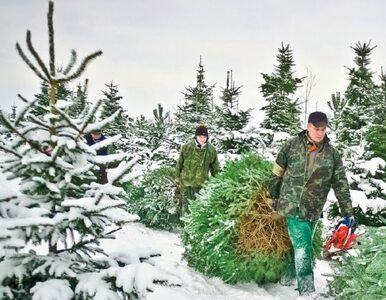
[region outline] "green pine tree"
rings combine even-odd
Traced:
[[[273,73],[269,74],[262,73],[264,82],[260,87],[264,99],[269,103],[261,109],[265,112],[265,117],[261,125],[263,128],[275,131],[279,131],[286,132],[290,134],[296,134],[301,127],[300,114],[300,110],[298,100],[293,100],[293,96],[303,79],[292,76],[294,73],[293,68],[295,65],[293,58],[292,50],[290,49],[289,44],[285,47],[283,42],[278,50],[279,54],[276,56],[278,63]]]
[[[341,116],[343,109],[347,103],[347,100],[344,98],[342,98],[340,92],[336,92],[336,93],[331,95],[331,100],[327,102],[327,103],[329,107],[333,113],[333,116],[329,122],[330,123],[330,127],[335,131],[336,135],[336,139],[339,141],[338,131],[339,132],[340,132],[342,127]]]
[[[75,117],[81,118],[87,115],[90,109],[90,104],[87,100],[87,94],[88,80],[86,79],[84,84],[83,86],[79,83],[76,88],[76,91],[71,93],[72,103],[73,103],[69,108],[68,114],[72,117],[77,118]]]
[[[39,93],[35,95],[35,101],[37,102],[30,112],[29,115],[33,115],[40,118],[47,113],[50,101],[50,87],[48,82],[43,80],[41,83],[40,91]],[[58,82],[56,86],[56,94],[57,99],[64,100],[69,100],[70,96],[71,96],[71,92],[67,87],[65,82]]]
[[[370,65],[371,61],[370,57],[372,52],[377,46],[372,47],[369,43],[363,43],[358,42],[354,47],[351,47],[354,51],[356,55],[354,59],[355,66],[351,68],[347,68],[349,77],[349,84],[345,93],[345,98],[347,99],[347,103],[342,112],[342,125],[338,133],[341,136],[340,141],[345,143],[346,146],[353,145],[359,145],[364,138],[370,124],[373,124],[378,119],[375,114],[376,109],[379,107],[380,98],[379,97],[379,91],[373,79],[374,72],[370,70]]]
[[[130,121],[125,111],[119,102],[124,98],[119,94],[118,86],[113,84],[113,81],[109,84],[104,84],[108,90],[102,91],[104,96],[102,107],[99,119],[104,119],[114,114],[115,112],[120,111],[120,112],[117,116],[114,121],[107,125],[102,129],[104,134],[108,136],[112,136],[115,135],[120,134],[124,137],[127,137],[128,124]]]
[[[220,106],[215,105],[214,112],[215,127],[212,131],[215,138],[214,144],[218,145],[219,151],[225,153],[230,152],[236,154],[241,154],[242,152],[252,150],[258,144],[258,140],[247,131],[246,127],[250,121],[252,108],[242,112],[239,108],[239,98],[242,86],[236,86],[233,77],[233,71],[227,71],[226,87],[221,89],[222,94],[221,94],[220,98],[222,102]]]
[[[8,300],[37,299],[138,299],[154,281],[164,281],[166,277],[162,275],[149,264],[142,264],[152,255],[158,254],[151,251],[143,254],[129,253],[119,257],[106,253],[100,246],[100,239],[114,239],[113,233],[120,229],[121,225],[139,219],[126,211],[125,192],[120,186],[134,177],[131,171],[136,161],[128,161],[125,155],[109,155],[102,157],[97,156],[94,148],[87,146],[83,139],[83,135],[112,121],[115,115],[96,124],[90,124],[100,105],[100,100],[83,120],[71,118],[66,111],[67,103],[59,98],[59,85],[68,83],[82,75],[87,65],[103,53],[99,51],[87,55],[76,68],[76,52],[72,50],[72,58],[67,68],[58,73],[56,67],[53,21],[54,3],[49,1],[48,19],[49,47],[49,65],[45,64],[32,44],[30,31],[27,31],[27,44],[29,53],[35,61],[30,60],[17,42],[16,47],[21,57],[40,79],[47,83],[48,108],[41,111],[45,113],[36,117],[31,113],[37,105],[36,100],[28,103],[15,120],[10,120],[2,111],[0,121],[7,130],[14,133],[15,139],[11,142],[0,143],[0,149],[8,154],[0,158],[2,183],[8,180],[17,179],[18,190],[12,194],[0,194],[0,299]],[[93,171],[99,169],[98,164],[107,164],[117,160],[119,167],[112,169],[106,185],[98,184]],[[127,281],[141,284],[121,284]],[[113,138],[102,143],[113,142]],[[30,120],[23,117],[30,114]]]
[[[215,85],[209,86],[205,83],[204,68],[200,56],[200,60],[197,72],[197,79],[196,86],[192,87],[190,86],[186,88],[186,92],[184,94],[185,102],[177,108],[175,115],[175,124],[177,132],[180,136],[180,142],[184,144],[189,137],[193,136],[195,127],[202,123],[209,125],[212,118],[213,106],[212,102],[213,100],[213,89]]]
[[[371,59],[370,58],[372,52],[377,46],[372,47],[369,43],[363,43],[358,42],[354,47],[350,47],[355,51],[354,67],[348,68],[349,82],[345,95],[345,99],[337,109],[339,109],[339,115],[338,126],[336,131],[337,137],[337,145],[341,149],[350,180],[350,189],[363,191],[368,199],[386,201],[386,192],[383,187],[386,183],[384,180],[384,173],[385,161],[381,159],[385,155],[380,153],[382,149],[381,143],[384,130],[382,114],[384,111],[384,98],[379,88],[373,80],[374,73],[370,68]],[[386,209],[363,209],[359,206],[354,208],[354,213],[361,224],[365,224],[373,226],[381,226],[386,224]],[[377,165],[379,170],[369,170],[369,165],[373,166]]]

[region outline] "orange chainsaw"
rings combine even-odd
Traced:
[[[325,245],[324,250],[325,254],[332,254],[341,251],[347,250],[353,247],[356,243],[358,234],[357,231],[357,223],[353,217],[349,218],[344,218],[336,225],[334,230],[331,236],[327,241]]]

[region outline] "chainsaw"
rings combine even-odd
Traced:
[[[343,220],[339,221],[335,228],[330,237],[327,241],[324,248],[324,252],[326,256],[330,256],[330,255],[341,251],[345,251],[352,248],[356,244],[358,235],[358,227],[355,221],[351,222],[347,222],[344,218]]]

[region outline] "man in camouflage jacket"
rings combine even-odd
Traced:
[[[325,133],[328,121],[326,115],[321,112],[314,112],[309,115],[307,129],[285,143],[278,155],[273,168],[273,182],[270,193],[275,202],[278,213],[286,218],[289,234],[294,252],[295,274],[291,274],[291,268],[285,273],[282,283],[289,283],[288,278],[296,274],[299,294],[307,294],[314,292],[312,248],[312,238],[316,222],[320,216],[331,187],[334,189],[342,215],[347,218],[352,216],[352,208],[348,183],[342,161],[338,152],[330,143]]]
[[[219,172],[219,163],[216,150],[208,141],[208,130],[206,126],[200,124],[196,129],[194,138],[190,141],[182,146],[182,147],[176,168],[177,177],[183,189],[184,195],[181,205],[182,213],[183,215],[186,211],[189,199],[194,199],[196,194],[200,189],[209,176],[209,171],[213,177]]]

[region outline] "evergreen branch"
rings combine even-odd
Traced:
[[[103,52],[102,51],[98,51],[92,54],[91,54],[84,59],[79,67],[76,72],[73,73],[73,74],[66,78],[58,79],[57,82],[59,83],[63,82],[70,81],[79,77],[84,71],[88,63],[92,60],[101,55],[102,55]]]
[[[67,67],[64,69],[63,74],[66,75],[68,74],[75,64],[77,60],[77,54],[75,50],[71,50],[71,56],[70,61]]]
[[[49,52],[50,60],[49,60],[51,76],[55,76],[55,55],[54,40],[54,36],[53,19],[54,5],[53,1],[49,1],[49,7],[47,15],[48,28],[49,34]]]
[[[74,129],[78,132],[80,133],[81,131],[72,121],[70,117],[65,113],[61,110],[57,108],[56,107],[56,112],[67,122],[70,127]]]
[[[26,56],[18,43],[16,43],[16,48],[20,56],[23,60],[34,73],[41,79],[46,82],[47,82],[47,78],[44,77],[39,71],[29,60]]]
[[[17,95],[23,102],[28,103],[30,102],[20,94],[17,94]]]
[[[27,34],[26,39],[27,46],[29,50],[33,56],[36,60],[41,69],[46,76],[49,81],[51,78],[47,68],[42,60],[39,55],[34,48],[32,44],[31,35],[31,34],[30,30],[27,30]]]
[[[29,105],[24,107],[18,114],[14,122],[14,125],[17,126],[18,126],[20,122],[24,119],[25,115],[28,111],[28,109],[34,106],[34,104],[39,100],[37,99],[33,100],[35,101],[30,102],[19,94],[18,93],[18,97],[23,101],[29,104]]]
[[[77,251],[78,250],[83,251],[86,255],[87,253],[83,248],[88,244],[94,243],[98,245],[100,244],[99,241],[100,238],[92,238],[94,239],[83,241],[83,240],[77,243],[73,244],[71,248],[67,248],[63,249],[57,251],[57,253],[65,252],[76,253]],[[117,231],[121,229],[121,227],[119,227],[105,234],[106,238],[112,238],[108,236]]]
[[[84,131],[89,123],[90,123],[95,116],[96,111],[97,111],[100,106],[102,102],[103,101],[99,99],[92,110],[89,113],[86,117],[82,127],[81,130],[76,138],[77,141],[82,135],[83,135]]]
[[[46,129],[49,129],[49,126],[47,124],[37,117],[33,115],[30,115],[29,118],[34,121],[34,123]]]
[[[6,152],[10,153],[14,155],[20,159],[21,159],[24,157],[12,149],[10,149],[0,144],[0,149],[1,149]]]
[[[85,81],[83,89],[81,92],[82,97],[86,98],[86,95],[88,87],[88,78],[86,78]]]
[[[114,184],[119,182],[133,167],[141,158],[140,156],[136,156],[130,160],[125,168],[121,173],[112,183],[114,186]]]
[[[95,205],[99,205],[99,204],[102,199],[104,195],[103,193],[102,193],[98,195],[95,202]]]
[[[31,148],[43,153],[38,144],[31,141],[26,138],[25,135],[19,132],[16,127],[13,126],[11,122],[7,119],[1,111],[0,112],[0,121],[9,129],[17,135],[26,143],[31,146]]]

